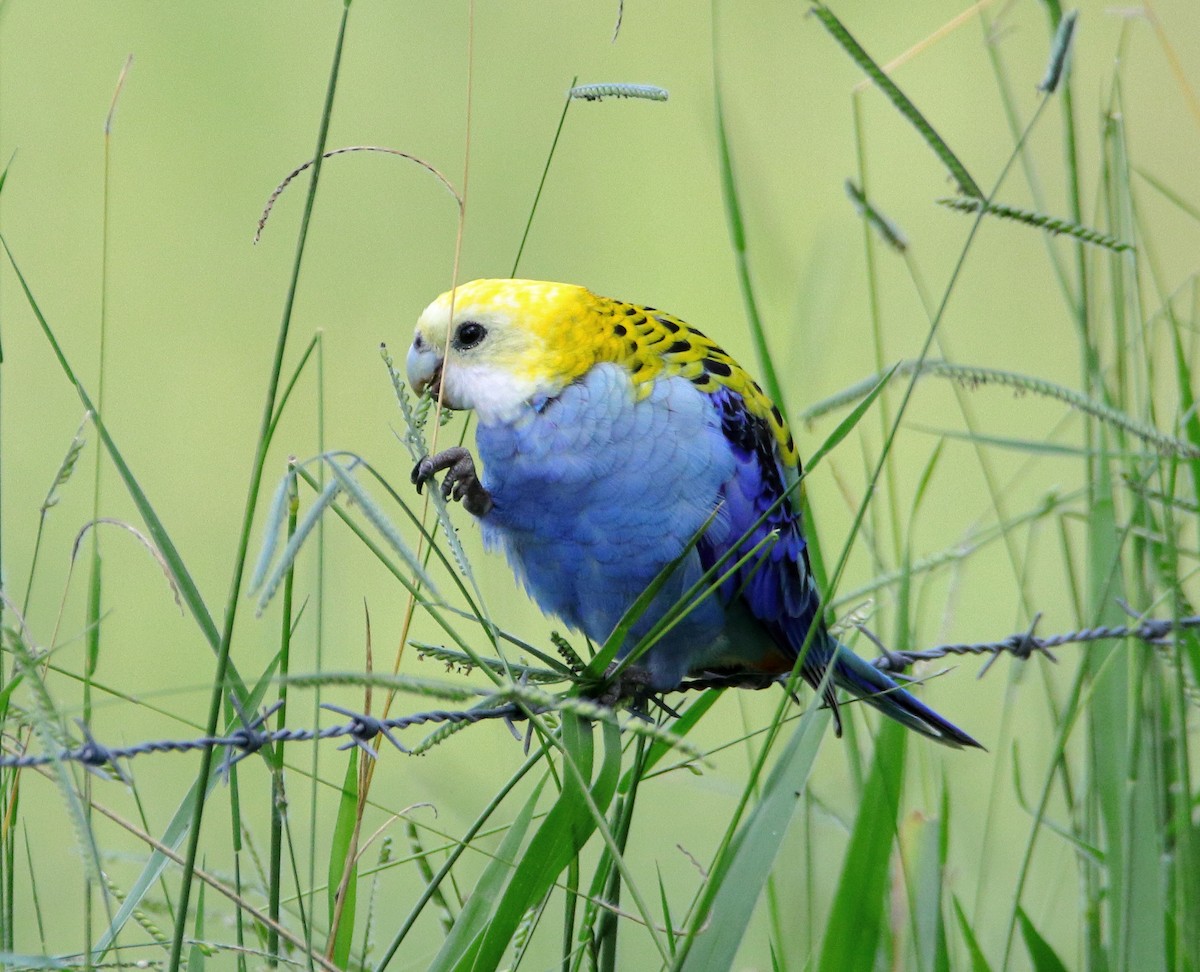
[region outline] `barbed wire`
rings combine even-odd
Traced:
[[[883,671],[902,671],[920,661],[934,660],[948,655],[987,654],[993,655],[979,674],[984,674],[997,657],[1006,653],[1025,660],[1036,652],[1044,654],[1052,661],[1057,660],[1049,649],[1067,644],[1133,638],[1152,644],[1164,644],[1168,635],[1176,631],[1200,628],[1200,615],[1176,619],[1144,620],[1137,624],[1097,626],[1043,638],[1033,635],[1041,616],[1039,612],[1026,633],[1012,635],[1000,641],[970,644],[961,643],[940,645],[926,650],[891,652],[886,650],[872,663]]]
[[[155,753],[190,752],[213,746],[227,750],[220,771],[225,774],[233,765],[268,746],[279,743],[348,738],[339,749],[357,747],[372,758],[379,756],[371,744],[381,737],[401,752],[410,752],[393,733],[413,726],[432,724],[462,725],[500,719],[510,723],[526,719],[530,712],[543,713],[552,708],[511,702],[469,709],[428,711],[400,717],[383,719],[326,702],[320,707],[344,716],[350,721],[317,729],[304,727],[265,729],[265,723],[281,706],[278,702],[251,719],[242,715],[243,726],[227,734],[183,740],[152,740],[121,747],[103,746],[81,722],[82,744],[49,753],[0,756],[0,768],[36,767],[58,762],[76,762],[98,773],[107,767],[128,783],[118,761]],[[1200,628],[1200,614],[1177,619],[1145,620],[1135,624],[1097,626],[1042,638],[1033,634],[1040,614],[1027,631],[993,642],[945,644],[922,650],[890,651],[859,626],[883,651],[872,663],[883,672],[899,673],[919,662],[934,660],[951,655],[992,655],[980,673],[981,677],[999,656],[1006,654],[1025,660],[1037,651],[1056,661],[1050,649],[1068,644],[1132,638],[1161,646],[1173,632]],[[716,676],[688,679],[678,688],[683,691],[746,686],[745,676]]]
[[[324,702],[320,707],[347,716],[351,722],[316,729],[301,727],[269,730],[263,727],[267,719],[279,709],[281,703],[276,702],[254,718],[243,722],[243,726],[225,735],[206,736],[185,740],[153,740],[121,747],[107,747],[99,743],[81,722],[80,726],[84,739],[79,746],[61,749],[55,753],[12,755],[0,758],[0,768],[33,767],[58,762],[76,762],[91,768],[113,767],[120,771],[117,761],[151,753],[190,752],[209,747],[224,747],[228,752],[220,770],[225,773],[232,765],[272,744],[349,737],[349,741],[338,749],[357,747],[375,759],[379,755],[370,743],[377,738],[384,738],[403,753],[410,752],[393,734],[393,730],[431,723],[467,724],[488,720],[525,718],[525,710],[513,702],[494,707],[460,710],[434,710],[401,717],[383,719]]]

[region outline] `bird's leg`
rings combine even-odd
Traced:
[[[477,517],[483,517],[492,509],[493,503],[492,497],[478,478],[472,457],[466,448],[460,446],[446,449],[434,455],[422,458],[413,469],[411,478],[419,493],[423,485],[441,470],[448,470],[441,486],[442,495],[447,500],[460,500],[467,511]]]
[[[609,708],[615,707],[617,703],[627,699],[632,700],[635,705],[643,703],[650,693],[649,685],[650,679],[649,673],[636,666],[629,667],[614,676],[618,663],[613,662],[607,669],[605,675],[607,686],[594,698],[598,703]]]

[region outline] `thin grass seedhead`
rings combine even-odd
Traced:
[[[1029,393],[1055,400],[1114,429],[1139,439],[1163,456],[1191,460],[1200,458],[1198,447],[1191,442],[1165,433],[1102,402],[1097,401],[1079,392],[1040,378],[983,366],[965,365],[934,359],[899,361],[883,379],[929,375],[950,378],[971,389],[990,385],[1010,388],[1019,393]],[[836,409],[858,400],[879,386],[881,376],[871,376],[835,395],[814,404],[802,413],[801,419],[810,422]]]
[[[148,537],[129,523],[112,518],[103,517],[86,523],[78,532],[72,545],[70,561],[73,568],[78,556],[80,547],[86,535],[100,525],[109,525],[118,527],[134,537],[145,551],[149,554],[162,571],[181,614],[185,614],[181,591],[171,570],[163,555]]]
[[[968,197],[954,197],[938,199],[938,204],[953,210],[966,213],[984,213],[1041,229],[1052,235],[1065,235],[1084,243],[1104,248],[1116,252],[1131,250],[1133,245],[1116,237],[1076,223],[1072,221],[1006,205]]]
[[[579,674],[586,667],[586,663],[566,638],[556,631],[551,631],[550,639],[554,648],[573,673]]]
[[[288,471],[275,490],[264,521],[263,532],[263,541],[260,553],[247,585],[248,594],[253,594],[261,588],[266,578],[266,573],[273,559],[290,505],[289,499],[293,490],[296,477],[290,465]]]
[[[86,413],[70,443],[39,509],[38,524],[21,611],[22,616],[28,613],[34,578],[37,574],[42,540],[49,511],[58,504],[60,490],[67,485],[76,467],[86,441],[83,436],[83,428],[91,421],[91,413]]]
[[[1038,90],[1046,94],[1053,94],[1057,89],[1067,67],[1079,11],[1073,10],[1061,15],[1052,43],[1050,55],[1045,75],[1038,85]]]
[[[834,39],[861,68],[894,106],[914,127],[954,178],[964,195],[983,199],[984,193],[958,157],[913,103],[878,65],[827,6],[819,3],[810,9]]]
[[[876,231],[884,242],[899,253],[905,253],[909,244],[906,236],[896,223],[879,211],[866,197],[860,188],[852,180],[847,179],[844,184],[847,195],[859,213]]]
[[[349,153],[368,152],[387,154],[411,161],[433,176],[454,199],[460,211],[464,208],[464,198],[447,178],[436,167],[415,155],[395,149],[380,146],[356,145],[328,151],[323,153],[321,158],[326,159]],[[292,170],[272,192],[257,223],[253,243],[258,243],[278,199],[294,179],[311,167],[314,163],[308,160]]]
[[[663,102],[668,100],[669,94],[666,89],[654,85],[627,83],[594,83],[574,86],[568,91],[568,98],[592,102],[611,98],[645,100]]]
[[[91,417],[90,413],[85,415],[72,439],[39,509],[42,516],[59,503],[59,492],[69,481],[74,472],[79,458],[86,443],[86,439],[83,434],[85,426],[90,423]]]
[[[437,411],[439,428],[452,421],[453,414],[449,409],[439,408],[434,398],[426,392],[419,396],[414,404],[410,391],[401,379],[385,346],[381,346],[381,351],[405,425],[405,434],[397,436],[405,446],[412,461],[417,462],[431,453],[424,435],[431,411]],[[468,558],[448,513],[447,504],[437,489],[432,488],[427,491],[444,538],[459,572],[475,589],[478,596],[478,587]]]
[[[537,683],[559,683],[569,680],[563,671],[536,667],[483,656],[472,657],[462,652],[418,641],[413,641],[409,643],[417,649],[420,659],[429,658],[445,665],[447,670],[468,675],[476,666],[488,668],[499,675],[510,673],[519,680]]]
[[[331,479],[304,515],[298,520],[295,530],[289,538],[273,570],[267,576],[267,566],[277,543],[277,538],[282,522],[282,517],[274,525],[274,532],[264,534],[264,545],[247,594],[253,594],[261,590],[257,606],[257,614],[261,615],[274,597],[308,537],[312,534],[314,529],[326,510],[332,506],[343,488],[337,479]],[[296,474],[292,471],[288,471],[276,492],[277,499],[282,488],[285,506],[290,479]]]
[[[329,466],[335,479],[350,498],[356,502],[369,522],[378,530],[390,547],[407,565],[419,582],[433,594],[437,596],[437,586],[425,570],[416,553],[409,546],[399,531],[383,511],[352,474],[353,467],[347,468],[334,461],[330,461]]]

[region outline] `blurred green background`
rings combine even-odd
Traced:
[[[328,145],[386,145],[422,156],[462,187],[470,78],[470,161],[460,277],[508,276],[571,80],[656,83],[671,99],[571,105],[518,275],[580,282],[599,292],[668,309],[701,328],[756,371],[721,198],[714,110],[714,43],[756,288],[791,415],[920,348],[929,323],[900,258],[879,250],[884,349],[873,349],[861,224],[842,187],[857,171],[851,92],[862,74],[797,2],[629,3],[615,44],[616,4],[476,3],[471,71],[465,3],[356,1]],[[224,599],[306,181],[283,195],[257,247],[251,237],[268,194],[312,150],[341,4],[333,2],[156,4],[131,2],[49,4],[9,0],[0,19],[0,159],[14,156],[0,207],[0,229],[82,380],[95,392],[102,275],[103,125],[123,61],[134,54],[111,134],[105,419],[217,615]],[[317,329],[324,332],[326,446],[363,454],[404,491],[410,462],[392,433],[401,424],[378,344],[402,358],[417,313],[451,282],[456,231],[453,201],[419,168],[391,156],[335,157],[324,169],[298,295],[289,363]],[[97,679],[166,711],[101,698],[96,735],[110,743],[189,735],[206,712],[213,657],[145,552],[125,533],[105,534],[103,648]],[[1025,840],[1030,822],[1018,805],[986,806],[993,776],[1011,770],[1012,749],[993,749],[1006,703],[1031,774],[1046,771],[1037,745],[1047,717],[1006,660],[981,682],[971,660],[925,687],[924,698],[995,751],[949,755],[912,742],[914,759],[951,780],[957,818],[949,855],[955,892],[977,909],[1012,887],[1017,858],[979,851]],[[1031,1],[990,5],[896,71],[895,77],[988,190],[1013,146],[987,48],[994,42],[1023,120],[1035,109],[1049,42],[1044,8]],[[1132,160],[1195,204],[1200,120],[1150,23],[1089,0],[1082,3],[1073,73],[1088,205],[1098,201],[1098,138],[1123,30],[1121,77]],[[986,221],[942,326],[955,361],[1010,369],[1079,387],[1076,337],[1037,232]],[[7,266],[0,279],[3,578],[10,599],[23,596],[41,501],[83,415]],[[918,629],[922,643],[999,638],[1028,626],[1022,584],[1048,633],[1075,626],[1056,545],[1030,532],[1019,577],[1000,543],[921,584]],[[905,231],[926,286],[940,296],[971,222],[932,203],[953,190],[936,158],[877,91],[860,98],[871,196]],[[387,809],[433,803],[439,831],[458,834],[523,757],[504,728],[468,731],[419,761],[388,754],[372,795]],[[344,529],[329,527],[324,666],[355,671],[364,665],[366,605],[377,668],[390,667],[403,619],[404,593]],[[674,774],[655,781],[632,845],[684,885],[693,866],[676,847],[708,847],[733,807],[747,755],[735,747],[702,775]],[[84,461],[49,517],[26,623],[61,667],[81,671],[86,570],[68,571],[72,541],[91,516],[92,433]],[[911,541],[916,558],[952,547],[996,516],[970,443],[950,439]],[[878,445],[878,422],[869,420],[808,483],[828,557],[840,550]],[[902,6],[851,1],[834,8],[870,53],[885,63],[963,13],[966,4],[928,0]],[[941,432],[964,429],[951,386],[929,380],[919,387],[896,450],[895,490],[903,512]],[[1078,445],[1078,421],[1047,402],[985,388],[972,397],[981,433]],[[1077,947],[1071,849],[1041,846],[1026,907],[1065,955]],[[1077,457],[994,451],[1009,516],[1083,482]],[[827,854],[836,870],[846,818],[844,751],[829,741],[811,781],[827,812],[811,833],[789,832],[781,860]],[[74,890],[82,867],[56,789],[31,775],[23,797],[29,840]],[[1168,291],[1196,269],[1197,224],[1138,183]],[[148,757],[134,764],[151,831],[161,827],[195,773],[194,757]],[[317,453],[315,372],[308,372],[291,402],[268,463],[267,490],[282,476],[287,456]],[[527,603],[499,558],[474,557],[494,618],[542,642],[551,625]],[[1200,10],[1193,0],[1163,0],[1154,7],[1193,91],[1200,83]],[[278,604],[259,619],[244,601],[233,652],[243,674],[260,672],[278,646]],[[1065,210],[1058,109],[1046,112],[1031,141],[1050,213]],[[776,697],[728,693],[703,737],[710,746],[766,719]],[[874,555],[869,532],[853,551],[843,593],[896,565]],[[80,913],[72,889],[47,932],[54,948],[78,947]],[[105,460],[100,513],[139,525],[135,509]],[[315,611],[301,620],[294,671],[311,670]],[[78,706],[78,684],[63,675],[48,682],[67,712]],[[797,432],[806,455],[832,430],[836,416]],[[1000,198],[1030,206],[1029,186],[1018,166]],[[873,625],[888,639],[895,622],[886,596],[874,605]],[[119,883],[137,872],[134,847],[108,863]],[[750,935],[745,968],[770,967],[765,946]],[[904,814],[935,814],[926,794],[909,792]],[[134,815],[118,784],[100,784],[114,809]],[[441,667],[408,655],[403,672],[440,676]],[[391,893],[401,914],[417,892],[401,879]],[[1052,679],[1067,678],[1078,649],[1065,648]],[[820,915],[822,897],[795,887],[796,898]],[[299,561],[306,594],[315,574],[313,554]],[[266,784],[248,775],[247,790],[266,807]],[[476,533],[458,513],[464,539],[477,551]],[[419,969],[428,956],[411,951],[401,965]],[[420,618],[415,636],[437,639]]]

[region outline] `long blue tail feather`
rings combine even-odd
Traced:
[[[908,728],[936,741],[955,748],[970,747],[984,748],[981,744],[926,705],[886,674],[829,636],[832,649],[836,652],[832,677],[834,683]],[[822,674],[823,665],[816,668],[815,674]]]

